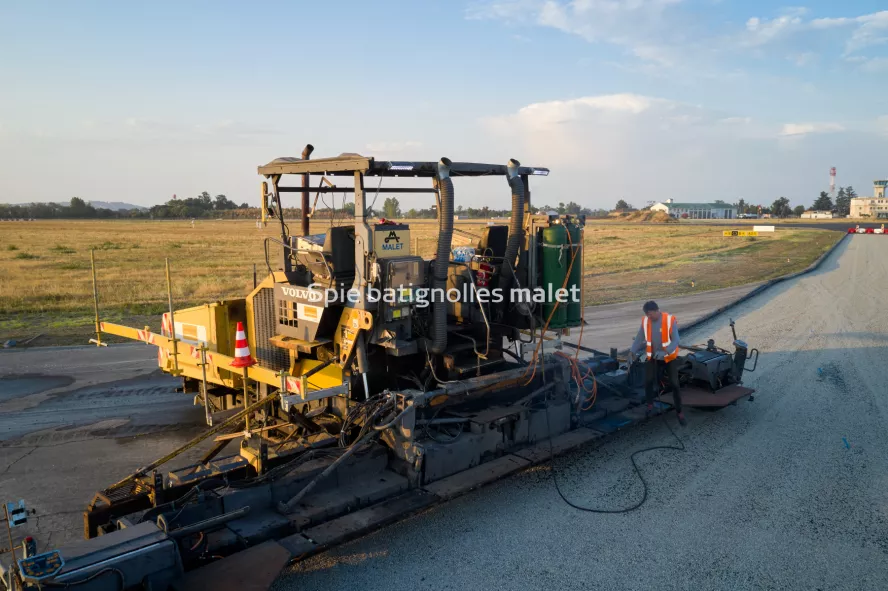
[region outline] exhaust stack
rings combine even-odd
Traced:
[[[454,190],[450,172],[452,162],[447,158],[441,158],[438,167],[438,172],[436,182],[440,196],[440,201],[438,213],[439,229],[436,258],[434,264],[434,287],[437,293],[442,294],[446,292],[446,286],[454,223]],[[439,354],[443,353],[447,344],[447,331],[446,327],[447,309],[446,297],[442,297],[441,301],[433,300],[433,311],[432,342],[429,349],[432,353]]]
[[[508,289],[515,275],[515,270],[520,249],[523,243],[524,235],[523,223],[524,217],[525,187],[519,174],[520,162],[514,159],[510,159],[507,165],[507,179],[512,195],[512,206],[508,240],[504,258],[504,267],[501,272],[500,288],[504,290]]]
[[[308,236],[310,232],[309,207],[309,194],[308,190],[310,182],[310,174],[302,174],[302,187],[303,189],[301,203],[301,228],[303,236]],[[309,160],[314,149],[313,145],[307,144],[302,153],[302,160]],[[283,213],[281,210],[281,216],[283,219]]]

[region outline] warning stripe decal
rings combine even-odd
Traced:
[[[200,360],[200,348],[192,346],[190,348],[190,356],[196,360]],[[206,358],[208,363],[212,363],[213,357],[211,353],[208,350],[206,353]]]
[[[162,334],[169,337],[173,335],[170,327],[169,316],[169,312],[163,313],[162,318]]]
[[[154,344],[154,334],[149,331],[145,330],[137,330],[138,339],[143,341],[149,344]]]
[[[293,392],[300,393],[299,382],[296,378],[288,377],[286,380],[286,387],[288,391]]]

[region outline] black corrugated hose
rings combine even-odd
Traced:
[[[445,296],[454,222],[454,189],[450,173],[451,160],[443,157],[439,164],[438,183],[440,198],[440,204],[438,213],[439,231],[436,256],[434,266],[434,287],[437,293],[441,297],[441,301],[435,300],[433,291],[433,309],[432,342],[428,350],[438,355],[445,351],[447,343],[447,301]]]

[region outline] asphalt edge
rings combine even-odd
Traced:
[[[28,351],[37,352],[47,352],[67,350],[76,350],[95,349],[99,347],[94,344],[86,344],[82,345],[62,345],[13,347],[5,348],[0,345],[0,354],[7,353],[20,353]],[[130,347],[144,346],[146,343],[138,342],[123,342],[119,343],[111,343],[106,346],[116,348],[121,347],[132,348]]]
[[[681,331],[690,331],[700,326],[732,308],[751,299],[767,290],[767,289],[785,281],[797,278],[817,270],[828,257],[847,239],[850,234],[845,233],[839,240],[808,267],[800,271],[772,279],[757,287],[746,294],[714,310],[686,325],[681,326]]]

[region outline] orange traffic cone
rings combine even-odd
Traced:
[[[239,368],[249,367],[255,364],[255,360],[251,357],[242,322],[238,321],[236,329],[235,356],[234,360],[230,365],[230,367]]]

